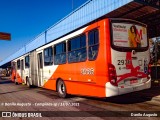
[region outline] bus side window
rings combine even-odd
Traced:
[[[22,58],[20,65],[21,63],[21,70],[24,70],[24,60]]]
[[[68,41],[68,62],[71,63],[79,62],[83,62],[85,61],[87,57],[86,46],[86,35],[84,34],[82,34],[78,36],[73,38]]]
[[[29,55],[25,57],[25,68],[29,68],[30,66],[30,60]]]
[[[89,56],[89,60],[91,60],[91,61],[96,59],[98,54],[99,42],[99,33],[98,29],[95,29],[91,31],[88,33],[88,45],[89,45],[88,49],[89,53],[88,52]]]
[[[20,69],[20,60],[17,60],[17,69]]]
[[[61,64],[65,64],[66,62],[66,44],[67,43],[64,42],[60,43],[54,46],[54,64],[56,65]]]
[[[44,65],[47,66],[54,64],[53,63],[53,51],[52,47],[47,47],[49,48],[44,49]]]

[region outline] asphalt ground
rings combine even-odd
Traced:
[[[71,96],[65,99],[59,98],[56,92],[54,91],[36,87],[32,88],[29,88],[25,85],[19,84],[21,85],[16,85],[10,81],[9,77],[2,77],[0,80],[0,120],[6,120],[10,119],[17,120],[15,119],[32,120],[36,119],[53,120],[110,120],[125,120],[123,119],[132,120],[145,120],[143,119],[149,120],[151,119],[156,120],[160,119],[160,84],[158,80],[152,82],[152,87],[149,89],[131,93],[119,96],[107,98],[96,98],[80,96]]]

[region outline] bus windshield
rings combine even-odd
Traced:
[[[112,44],[115,48],[119,48],[134,49],[140,49],[147,48],[148,44],[147,35],[147,29],[145,25],[142,25],[135,22],[131,23],[132,22],[119,22],[115,21],[117,22],[113,22],[111,23],[112,33]]]

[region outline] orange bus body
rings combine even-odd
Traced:
[[[122,92],[118,92],[109,94],[108,93],[109,89],[106,89],[106,83],[110,83],[109,74],[109,65],[114,65],[117,72],[116,64],[113,64],[114,58],[111,56],[113,56],[112,52],[116,50],[112,50],[111,45],[111,26],[110,19],[106,18],[105,19],[99,20],[85,27],[84,31],[79,34],[84,34],[88,36],[89,32],[90,31],[94,29],[98,29],[99,33],[99,41],[98,54],[96,59],[94,60],[89,60],[88,57],[89,52],[88,51],[89,48],[88,37],[87,36],[86,38],[87,60],[81,62],[69,63],[68,61],[64,64],[55,65],[51,65],[50,67],[46,66],[45,67],[43,62],[43,74],[42,83],[41,87],[48,89],[55,90],[57,90],[57,81],[59,80],[63,80],[65,84],[67,94],[81,95],[84,96],[104,97],[108,97],[118,95]],[[13,82],[17,77],[19,83],[21,83],[27,80],[23,80],[18,72],[13,70],[12,78]],[[119,87],[124,88],[121,86],[112,85],[114,86],[110,88],[116,89],[114,90],[120,91],[120,88],[117,87]],[[141,89],[143,89],[149,88],[151,83],[147,83],[149,84]],[[126,88],[126,91],[128,90],[128,92],[123,92],[121,93],[126,93],[131,92],[130,88]],[[52,43],[50,43],[52,47],[58,43],[53,43],[55,42],[54,40],[52,45]],[[43,54],[41,55],[45,55],[44,54],[43,50],[45,49],[45,45],[43,49],[40,48]],[[51,77],[45,77],[45,74],[47,74]],[[143,76],[144,78],[148,77],[148,74]],[[29,73],[28,75],[23,78],[29,78]],[[56,66],[56,70],[52,70],[53,66],[54,68]],[[130,54],[133,52],[131,51],[126,54]],[[67,39],[66,43],[66,45],[68,41]],[[137,89],[137,91],[140,90],[140,89]],[[34,64],[38,64],[38,61],[37,63]],[[122,53],[121,51],[120,54]],[[30,63],[32,62],[31,60]],[[136,73],[139,74],[141,73]]]

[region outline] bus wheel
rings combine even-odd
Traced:
[[[14,77],[14,81],[17,86],[18,84],[16,77],[15,79]]]
[[[57,86],[57,90],[59,97],[66,98],[67,97],[67,93],[65,84],[63,80],[58,80]]]
[[[31,85],[29,81],[29,78],[27,76],[26,80],[26,84],[30,89],[31,87]]]

